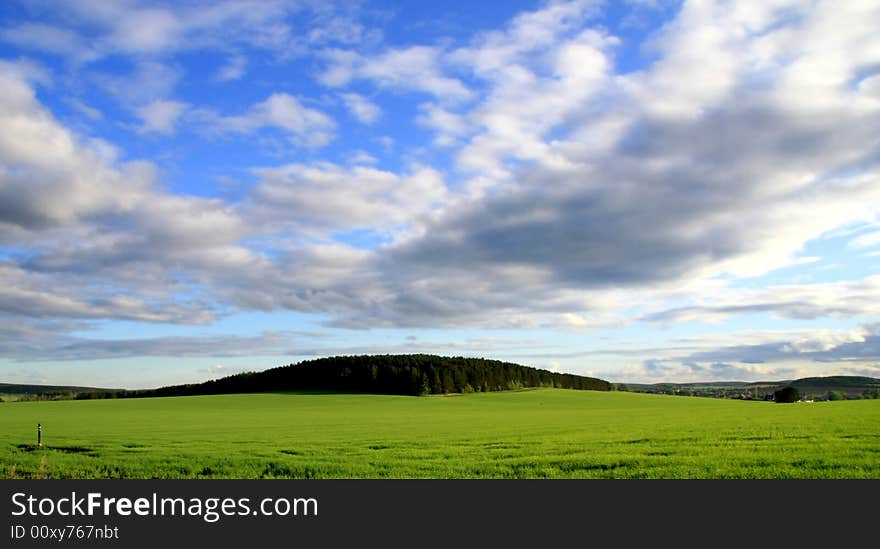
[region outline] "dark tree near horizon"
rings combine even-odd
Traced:
[[[794,387],[790,386],[786,386],[774,392],[774,399],[776,403],[791,403],[798,402],[801,398],[800,392]]]

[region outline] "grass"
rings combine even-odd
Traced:
[[[8,478],[880,478],[880,400],[849,401],[783,405],[773,403],[626,393],[542,389],[529,391],[439,397],[315,394],[258,394],[114,400],[0,403],[0,474]],[[35,448],[37,422],[42,423],[44,448]]]

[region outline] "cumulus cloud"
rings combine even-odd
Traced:
[[[554,165],[566,162],[549,145],[546,134],[595,107],[592,100],[608,83],[611,49],[618,43],[617,39],[595,29],[584,29],[582,25],[595,8],[592,2],[554,3],[540,10],[523,13],[512,20],[504,30],[487,33],[477,38],[471,46],[453,51],[449,56],[450,62],[469,72],[486,86],[483,100],[467,114],[472,130],[467,143],[458,153],[458,164],[462,168],[503,180],[509,175],[505,160],[532,161]],[[441,144],[448,140],[444,132],[453,120],[445,115],[429,117],[441,131],[438,138]]]
[[[379,55],[367,57],[356,52],[345,50],[329,50],[323,53],[329,64],[317,78],[326,85],[335,87],[344,86],[354,80],[367,80],[384,89],[407,92],[415,91],[431,94],[441,101],[452,102],[467,100],[472,97],[472,93],[459,79],[445,75],[441,65],[443,51],[439,48],[427,46],[415,46],[406,48],[391,49]]]
[[[254,217],[276,224],[297,226],[305,230],[349,230],[362,228],[379,230],[392,228],[420,219],[443,201],[447,190],[440,174],[431,168],[420,168],[408,175],[401,175],[364,166],[345,168],[329,163],[318,163],[311,165],[295,164],[254,170],[260,181],[252,194],[250,206],[255,210]]]
[[[180,42],[185,28],[185,23],[170,10],[153,8],[131,10],[124,14],[113,27],[106,39],[109,46],[119,51],[138,53],[148,53],[166,50],[175,46]]]
[[[378,159],[364,150],[354,151],[348,158],[348,162],[351,164],[370,165],[378,164]]]
[[[7,27],[0,37],[21,47],[29,47],[71,57],[78,61],[90,61],[110,55],[149,55],[166,54],[185,50],[241,44],[272,49],[295,48],[299,42],[285,18],[299,10],[296,6],[283,2],[256,2],[249,0],[228,0],[217,2],[203,2],[185,3],[175,6],[142,2],[102,2],[90,0],[56,5],[46,16],[54,24],[38,24],[28,23]],[[76,29],[61,28],[72,23],[76,23]]]
[[[656,42],[661,60],[636,74],[610,79],[601,35],[581,35],[555,50],[560,60],[568,50],[573,59],[559,66],[596,70],[571,102],[575,119],[565,119],[572,131],[552,141],[541,139],[541,125],[528,132],[504,131],[531,117],[530,105],[514,96],[504,103],[511,119],[492,132],[490,125],[461,150],[464,156],[490,142],[469,166],[496,175],[499,157],[539,161],[503,170],[504,176],[488,195],[461,202],[430,221],[420,237],[395,243],[385,251],[399,294],[397,308],[417,289],[431,288],[429,301],[458,311],[492,306],[491,299],[472,295],[470,285],[450,285],[449,280],[490,280],[500,289],[519,289],[518,295],[535,295],[544,287],[556,287],[557,294],[576,289],[674,287],[683,281],[718,276],[751,277],[794,263],[796,253],[807,242],[842,225],[874,219],[880,194],[873,136],[880,130],[880,111],[861,100],[862,91],[851,86],[832,87],[838,98],[812,111],[790,110],[779,98],[790,91],[785,75],[774,79],[764,71],[767,63],[785,68],[794,61],[793,51],[801,52],[800,62],[814,54],[810,41],[826,27],[822,10],[800,12],[796,24],[784,25],[790,14],[776,9],[746,15],[687,6]],[[655,95],[653,81],[670,72],[666,59],[675,67],[726,71],[706,90],[695,90],[690,79],[667,80]],[[702,44],[695,58],[679,57],[695,39],[695,27],[724,33],[724,40]],[[600,148],[578,137],[596,121],[614,128]],[[857,54],[834,69],[854,77],[867,69],[865,54]],[[836,311],[829,303],[825,308],[792,305],[784,314],[806,316]],[[867,313],[854,299],[835,307],[839,315]],[[860,39],[865,45],[877,43],[876,35],[854,20]],[[553,122],[555,111],[538,104],[534,120]],[[475,113],[500,113],[494,103],[504,98],[491,97]],[[838,23],[865,15],[857,10],[839,10]],[[604,110],[590,111],[590,97],[601,98]],[[529,148],[521,136],[536,137],[537,148]],[[547,86],[564,86],[564,78],[548,81]],[[509,282],[497,273],[519,273]],[[838,294],[858,290],[854,286],[839,289]],[[763,64],[747,62],[760,54]],[[724,68],[728,57],[736,68]]]
[[[85,291],[81,288],[60,287],[52,277],[28,271],[9,264],[0,264],[0,312],[29,318],[70,319],[100,319],[111,318],[149,322],[204,323],[211,319],[210,312],[189,306],[184,302],[170,301],[162,302],[124,295],[109,295]]]
[[[317,147],[324,145],[332,140],[336,124],[330,117],[321,111],[304,106],[297,98],[285,93],[274,93],[265,100],[251,106],[245,113],[238,115],[222,115],[204,108],[195,114],[198,120],[207,125],[210,130],[222,133],[252,133],[264,128],[275,128],[287,134],[291,142],[298,146]]]
[[[596,316],[619,322],[602,296],[620,290],[672,291],[684,281],[720,276],[751,277],[792,263],[804,243],[845,224],[873,218],[880,198],[870,143],[880,126],[878,111],[860,98],[865,91],[851,85],[834,88],[840,99],[812,112],[790,109],[780,101],[789,86],[786,69],[769,76],[766,66],[790,67],[793,51],[819,56],[807,47],[815,36],[823,37],[822,11],[804,11],[788,25],[790,12],[776,8],[742,12],[687,5],[653,42],[659,61],[624,77],[610,74],[617,38],[582,26],[590,12],[585,6],[556,4],[518,18],[503,30],[480,37],[469,47],[447,54],[437,48],[418,47],[387,51],[371,58],[341,50],[330,51],[325,83],[338,87],[358,78],[393,87],[415,86],[438,95],[452,80],[410,79],[408,70],[439,76],[444,63],[456,63],[487,83],[482,101],[465,112],[450,102],[423,105],[421,123],[437,128],[450,144],[459,143],[458,164],[491,182],[482,192],[452,196],[434,171],[412,177],[360,166],[345,169],[329,164],[298,164],[254,170],[259,182],[246,202],[247,217],[308,234],[359,229],[370,231],[417,222],[417,230],[400,233],[374,251],[342,255],[359,258],[354,265],[372,270],[371,303],[365,309],[350,274],[334,270],[334,298],[318,306],[309,292],[286,282],[278,293],[297,298],[269,299],[272,303],[330,312],[341,325],[416,325],[499,322],[507,326],[541,326],[553,321],[574,327],[595,325]],[[653,321],[764,312],[795,318],[870,314],[855,296],[842,304],[840,295],[862,296],[858,283],[832,290],[823,303],[795,288],[774,288],[775,296],[730,294],[728,301],[657,310],[641,318]],[[250,132],[273,125],[302,140],[332,126],[324,117],[286,94],[276,94],[241,115],[214,117],[221,131]],[[669,76],[711,66],[700,87]],[[866,70],[862,53],[835,70],[855,75]],[[872,43],[874,36],[863,31],[861,43]],[[858,18],[864,14],[844,12],[840,17]]]
[[[218,81],[225,82],[238,80],[242,78],[246,72],[247,58],[243,55],[235,55],[230,58],[227,63],[218,70],[215,77]]]
[[[597,3],[590,1],[573,1],[571,2],[555,2],[534,11],[524,12],[514,17],[502,30],[486,32],[479,35],[472,46],[459,49],[451,54],[452,61],[471,67],[480,74],[486,75],[503,73],[522,64],[525,55],[557,45],[566,35],[581,28],[588,16],[595,14]]]
[[[113,150],[99,142],[82,140],[59,124],[35,97],[34,88],[7,66],[0,65],[0,142],[0,229],[11,237],[14,230],[33,230],[75,221],[84,217],[123,212],[129,209],[150,183],[152,175],[150,166],[134,162],[111,167]]]
[[[470,124],[466,117],[463,115],[452,112],[434,103],[423,103],[420,107],[420,113],[417,119],[418,124],[436,131],[435,144],[442,146],[451,146],[457,144],[461,138],[468,134]]]
[[[366,124],[373,124],[380,118],[382,112],[380,107],[363,96],[355,93],[346,93],[341,95],[346,107],[359,122]]]
[[[74,109],[89,119],[94,121],[101,120],[103,116],[102,112],[98,109],[89,105],[77,98],[70,97],[66,99],[66,103]]]
[[[72,30],[43,23],[24,23],[19,25],[3,28],[0,32],[0,40],[24,48],[44,51],[57,54],[68,55],[75,52],[84,57],[88,55],[89,48],[81,36]]]
[[[136,109],[151,102],[170,96],[183,75],[182,70],[173,64],[159,61],[153,59],[145,60],[141,59],[135,62],[127,74],[111,73],[96,71],[89,73],[92,80],[101,88],[105,90],[122,104],[127,107]]]
[[[188,106],[186,103],[168,100],[155,100],[137,110],[137,113],[143,122],[139,131],[146,132],[154,132],[164,134],[172,134],[176,129],[177,122]]]
[[[118,162],[116,151],[104,142],[84,139],[61,125],[38,101],[31,86],[13,71],[0,71],[0,128],[0,206],[0,234],[7,245],[28,251],[5,256],[0,267],[5,289],[0,297],[0,310],[24,316],[70,318],[118,318],[143,321],[201,323],[211,319],[215,305],[194,296],[194,282],[209,281],[213,271],[260,262],[251,251],[236,244],[247,232],[239,217],[220,200],[166,194],[156,184],[155,167],[145,162]]]

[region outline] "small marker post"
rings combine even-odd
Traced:
[[[40,423],[38,423],[38,447],[42,449],[42,427]]]

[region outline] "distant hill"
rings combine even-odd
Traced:
[[[796,387],[805,398],[820,399],[827,397],[828,393],[835,391],[845,394],[849,398],[859,398],[867,395],[871,399],[880,389],[880,379],[861,376],[825,376],[785,380],[750,382],[727,381],[711,382],[636,384],[625,384],[628,390],[640,392],[748,399],[764,399],[769,394],[786,386]]]
[[[123,390],[121,389],[115,389],[77,386],[38,385],[34,384],[16,384],[0,383],[0,395],[5,395],[4,400],[46,400],[75,398],[78,394],[114,394]]]
[[[836,388],[845,388],[850,387],[859,389],[869,387],[880,386],[880,379],[868,377],[854,376],[828,376],[826,377],[811,377],[798,379],[790,382],[790,385],[800,388],[821,387],[833,386]]]
[[[95,394],[94,398],[172,396],[283,391],[317,391],[412,395],[422,395],[498,391],[538,387],[552,387],[572,389],[610,391],[612,387],[610,383],[600,379],[534,368],[513,363],[485,359],[413,354],[409,355],[379,355],[341,356],[311,360],[258,372],[242,373],[198,384],[170,386],[149,390],[127,391],[113,395]]]

